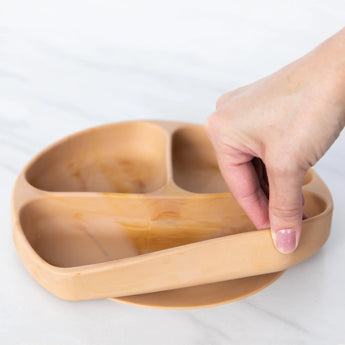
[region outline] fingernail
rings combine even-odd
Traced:
[[[276,235],[275,243],[277,248],[281,253],[286,254],[290,253],[294,251],[296,247],[296,231],[293,229],[282,229],[277,232]]]

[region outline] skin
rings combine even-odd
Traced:
[[[214,147],[221,172],[229,188],[238,202],[258,229],[271,228],[272,237],[276,247],[282,253],[292,253],[298,245],[302,227],[303,206],[302,183],[306,173],[326,152],[340,134],[345,124],[345,28],[305,56],[274,73],[253,83],[222,95],[217,101],[216,110],[207,120],[205,126],[208,136]]]

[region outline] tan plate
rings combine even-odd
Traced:
[[[308,171],[303,188],[305,200],[304,212],[309,218],[303,222],[303,233],[299,247],[293,254],[283,255],[274,248],[269,229],[257,231],[229,192],[219,172],[213,149],[208,141],[202,126],[164,121],[133,121],[112,124],[90,129],[68,137],[49,147],[33,159],[18,177],[13,194],[13,236],[19,254],[27,269],[39,283],[56,296],[70,300],[81,300],[117,297],[121,301],[143,305],[175,308],[207,306],[242,298],[270,284],[281,271],[306,259],[318,251],[328,238],[331,223],[332,199],[327,187],[313,170]],[[213,294],[213,298],[207,297],[207,289]]]
[[[271,284],[281,276],[284,271],[277,272],[244,278],[229,280],[221,282],[206,284],[185,288],[163,291],[139,295],[129,296],[110,299],[112,300],[138,306],[162,309],[191,309],[211,307],[236,301],[242,299],[258,292]]]

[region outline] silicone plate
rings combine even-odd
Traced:
[[[299,247],[293,254],[283,255],[274,248],[269,229],[257,231],[229,192],[218,169],[215,155],[202,126],[182,123],[159,121],[133,121],[112,124],[86,130],[59,141],[36,156],[24,169],[18,178],[13,193],[13,235],[18,252],[27,269],[39,283],[56,296],[70,300],[79,300],[116,297],[118,301],[148,306],[168,308],[188,308],[215,305],[243,298],[265,287],[277,279],[283,270],[304,260],[318,251],[328,238],[333,207],[330,192],[314,171],[310,170],[305,179],[303,189],[305,200],[304,212],[309,218],[303,222],[303,233]]]

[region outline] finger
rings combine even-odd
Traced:
[[[219,159],[219,166],[225,181],[236,200],[246,213],[257,229],[263,229],[269,227],[268,204],[268,200],[260,185],[255,169],[251,161],[251,157],[248,157],[246,160],[240,163],[235,163],[228,159]]]
[[[302,194],[302,184],[304,175],[302,172],[290,171],[283,171],[279,169],[279,170],[268,171],[269,184],[270,188],[269,215],[272,235],[276,248],[283,253],[290,253],[294,251],[298,244],[301,233],[302,223],[302,217],[303,213],[302,208],[303,201]]]

